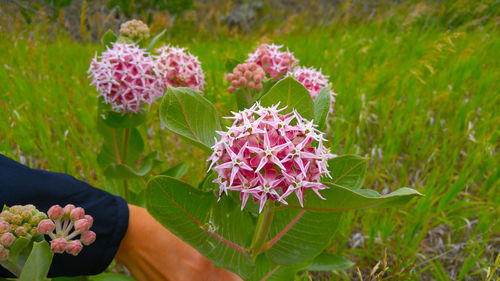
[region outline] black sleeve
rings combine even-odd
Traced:
[[[55,254],[49,273],[49,277],[64,276],[92,275],[100,273],[106,269],[114,257],[124,236],[128,226],[129,210],[126,201],[120,197],[112,195],[102,190],[93,187],[68,175],[40,170],[31,169],[16,162],[0,154],[0,206],[7,205],[7,206],[33,204],[41,211],[46,212],[53,205],[57,204],[63,206],[70,203],[85,209],[86,213],[94,217],[94,224],[91,229],[96,233],[96,241],[92,244],[84,247],[78,257],[66,254]],[[0,266],[0,277],[14,277],[6,270]]]

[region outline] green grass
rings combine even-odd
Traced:
[[[402,24],[412,9],[408,9],[390,17],[363,22],[340,22],[331,26],[304,31],[298,23],[286,33],[267,35],[267,40],[286,45],[304,65],[321,68],[330,78],[338,95],[334,115],[330,121],[329,143],[337,154],[355,153],[370,158],[366,187],[385,193],[403,185],[414,188],[426,195],[400,208],[348,212],[332,243],[331,251],[342,253],[355,261],[366,280],[386,249],[388,267],[384,278],[394,280],[418,279],[425,280],[483,280],[499,251],[500,227],[500,158],[498,154],[500,138],[500,62],[497,57],[500,46],[500,32],[494,18],[478,23],[465,24],[449,30],[439,16],[418,17],[409,23]],[[53,40],[24,31],[0,32],[0,153],[34,167],[71,174],[98,187],[104,187],[102,172],[95,163],[102,139],[97,133],[95,121],[97,105],[96,90],[90,86],[87,71],[91,59],[101,47],[97,44],[82,44],[61,33]],[[255,35],[230,37],[190,38],[180,33],[169,36],[170,43],[184,45],[201,60],[206,76],[207,88],[204,94],[225,114],[234,109],[234,99],[226,90],[224,63],[226,57],[242,59],[264,39]],[[147,125],[140,129],[150,148],[160,151],[166,167],[188,159],[192,168],[185,179],[193,183],[200,180],[206,155],[159,127],[158,105],[153,105]],[[311,276],[328,280],[346,280],[358,278],[357,269],[320,275],[313,273],[301,277],[306,280]],[[457,10],[453,8],[437,10],[444,16]],[[381,264],[376,272],[384,271]]]

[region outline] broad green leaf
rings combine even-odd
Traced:
[[[186,162],[182,162],[168,169],[160,174],[160,175],[171,176],[169,177],[179,178],[179,179],[183,177],[185,175],[189,168],[189,166]]]
[[[151,41],[147,48],[146,49],[147,52],[152,52],[153,49],[160,39],[166,32],[168,30],[164,29],[161,33],[157,34]]]
[[[216,131],[221,129],[216,109],[210,101],[191,89],[187,88],[175,88],[169,87],[161,102],[160,111],[160,118],[162,123],[170,130],[209,152],[211,152],[214,141],[217,136]]]
[[[234,69],[237,65],[241,63],[239,60],[232,58],[227,58],[225,64],[225,69],[226,73],[232,73]]]
[[[217,177],[217,173],[215,171],[211,170],[205,176],[203,180],[199,183],[198,188],[199,189],[203,191],[214,191],[218,192],[219,188],[219,186],[217,183],[213,183],[213,179],[214,181]]]
[[[355,264],[348,259],[339,255],[335,255],[328,253],[322,253],[314,259],[312,264],[306,269],[312,271],[322,271],[343,270],[351,267]]]
[[[117,37],[112,30],[109,30],[102,36],[101,41],[104,48],[105,50],[107,46],[111,48],[111,43],[115,42],[117,39]]]
[[[104,124],[112,128],[134,128],[144,123],[146,119],[146,112],[130,113],[124,114],[112,111],[108,111],[100,114],[100,118],[103,118]]]
[[[328,160],[328,169],[332,178],[326,178],[323,180],[329,182],[349,188],[354,189],[358,189],[362,187],[363,182],[365,178],[366,171],[367,159],[360,157],[356,155],[344,155]]]
[[[158,152],[152,152],[143,159],[141,164],[139,168],[135,169],[129,166],[122,164],[115,164],[113,163],[106,167],[104,171],[104,174],[106,177],[120,179],[127,179],[145,176],[157,165],[161,162],[158,159]]]
[[[309,92],[300,82],[289,76],[279,81],[259,100],[261,105],[266,107],[275,105],[279,103],[280,104],[279,108],[287,106],[287,109],[283,112],[291,112],[294,108],[304,118],[308,120],[314,120],[314,103]]]
[[[325,129],[331,102],[330,98],[330,88],[329,86],[321,89],[321,90],[317,96],[314,100],[314,120],[317,125],[319,130],[322,131]]]
[[[152,179],[148,184],[146,195],[146,206],[150,214],[174,234],[191,245],[208,258],[217,266],[226,268],[238,274],[246,280],[253,271],[254,264],[247,252],[246,247],[250,244],[251,236],[253,232],[254,224],[252,217],[246,212],[240,211],[238,206],[225,196],[217,203],[215,192],[203,192],[177,179],[166,176],[159,176]]]
[[[234,94],[236,98],[237,107],[238,111],[241,111],[252,106],[254,102],[252,95],[252,93],[247,90],[246,90],[239,89],[234,92]]]
[[[316,256],[329,244],[330,240],[337,229],[342,213],[340,212],[332,213],[291,209],[281,210],[278,208],[275,213],[275,217],[268,238],[268,245],[269,249],[266,253],[269,259],[277,264],[291,266],[311,260]]]
[[[255,263],[256,267],[254,273],[249,281],[259,281],[263,280],[270,281],[276,281],[293,280],[297,272],[302,270],[306,268],[311,264],[311,260],[294,266],[285,266],[276,264],[269,260],[265,254],[260,254],[256,259]]]
[[[410,188],[403,187],[389,194],[382,195],[375,191],[366,189],[351,189],[335,184],[328,182],[323,182],[328,188],[319,192],[326,200],[320,198],[310,190],[306,191],[304,203],[304,208],[301,207],[296,197],[292,195],[287,198],[289,204],[277,207],[279,209],[286,209],[309,210],[327,212],[334,212],[367,208],[378,207],[388,207],[403,204],[415,197],[422,196],[419,192]]]
[[[262,97],[263,96],[269,92],[269,90],[279,81],[277,81],[274,79],[265,79],[262,81],[263,87],[259,92],[260,92],[255,98],[255,100],[260,100]]]
[[[93,276],[88,277],[89,281],[133,281],[136,280],[126,275],[114,273],[101,273],[101,274]]]
[[[9,259],[21,267],[23,266],[31,250],[30,240],[24,237],[20,237],[15,240],[15,241],[13,245],[11,246],[10,251],[10,255]]]
[[[127,155],[125,163],[123,163],[122,153],[123,155],[124,134],[126,129],[114,129],[97,125],[99,132],[103,137],[103,145],[101,151],[97,157],[97,161],[100,166],[104,168],[111,164],[118,164],[118,156],[123,164],[133,167],[142,155],[144,147],[144,143],[139,131],[135,128],[131,128],[127,149]]]
[[[48,243],[45,241],[41,242],[35,242],[32,249],[31,253],[28,258],[21,273],[19,280],[22,281],[41,281],[50,280],[46,277],[52,262],[53,254]]]

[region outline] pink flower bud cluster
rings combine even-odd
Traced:
[[[144,50],[133,44],[119,43],[114,43],[112,47],[103,52],[100,57],[95,57],[92,61],[89,70],[89,76],[93,79],[91,83],[99,90],[99,96],[104,97],[104,102],[112,105],[112,109],[124,113],[130,112],[135,113],[141,110],[141,107],[144,103],[150,105],[156,98],[162,96],[164,88],[159,78],[156,64],[151,56]]]
[[[47,235],[51,238],[51,250],[55,253],[61,253],[65,252],[77,256],[85,245],[90,245],[95,241],[96,235],[94,232],[89,230],[92,226],[93,222],[92,216],[86,214],[83,208],[69,204],[62,208],[61,206],[57,205],[52,206],[48,211],[48,219],[41,220],[38,226],[39,233]],[[80,239],[74,239],[79,235],[80,235]]]
[[[37,210],[35,206],[30,204],[25,206],[17,205],[10,207],[4,207],[3,211],[0,214],[0,261],[8,258],[10,248],[14,243],[17,238],[22,237],[26,238],[30,240],[35,236],[40,234],[37,229],[38,223],[47,217],[44,213]]]
[[[133,19],[131,20],[126,22],[120,25],[120,35],[127,38],[134,40],[140,40],[149,38],[150,34],[150,31],[148,26],[140,20]]]
[[[255,63],[251,62],[252,63],[245,63],[237,65],[233,70],[233,73],[227,74],[226,79],[232,84],[227,90],[232,93],[239,89],[246,88],[250,90],[261,90],[263,86],[262,81],[265,77],[265,73],[263,69]]]
[[[193,90],[201,93],[205,85],[204,76],[200,63],[197,57],[186,51],[186,48],[179,48],[168,45],[157,49],[154,51],[160,55],[155,56],[159,71],[164,84],[176,87],[187,87]]]
[[[248,55],[249,57],[245,62],[251,62],[255,63],[263,68],[266,73],[273,79],[281,79],[288,71],[292,70],[294,66],[298,64],[298,61],[288,49],[284,52],[279,50],[283,47],[282,45],[268,44],[261,44],[255,52]]]
[[[258,104],[226,118],[235,120],[227,132],[218,132],[222,138],[213,145],[214,152],[207,161],[211,161],[210,168],[217,172],[218,178],[213,181],[220,186],[219,197],[228,190],[239,191],[243,209],[250,195],[256,203],[260,200],[260,212],[268,199],[286,204],[285,200],[291,193],[295,193],[302,206],[305,190],[311,189],[322,198],[319,191],[328,187],[319,182],[322,175],[330,176],[327,166],[327,160],[334,157],[323,144],[324,139],[322,133],[316,129],[312,121],[305,120],[296,111],[286,114],[279,113],[285,108],[277,109],[278,105],[271,107],[262,107]]]
[[[330,99],[331,101],[330,112],[333,108],[333,104],[335,101],[335,97],[336,95],[331,87],[332,87],[331,83],[328,80],[328,76],[324,75],[319,71],[312,67],[309,68],[305,67],[296,67],[287,74],[293,77],[302,84],[303,84],[310,93],[313,100],[317,97],[322,88],[330,86]]]

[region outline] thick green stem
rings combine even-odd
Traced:
[[[252,258],[254,261],[257,256],[262,250],[265,244],[266,239],[269,233],[271,225],[273,220],[275,208],[274,203],[270,201],[268,201],[265,206],[263,212],[259,216],[256,228],[252,241],[250,249]]]
[[[8,270],[12,273],[17,277],[19,277],[21,274],[21,268],[15,264],[8,260],[4,260],[6,261],[1,261],[0,264],[2,266]]]
[[[127,160],[127,155],[128,145],[130,137],[130,128],[125,128],[124,130],[123,139],[122,152],[121,156],[121,160],[125,165]],[[123,180],[123,188],[125,200],[128,202],[129,200],[129,193],[127,180]]]

